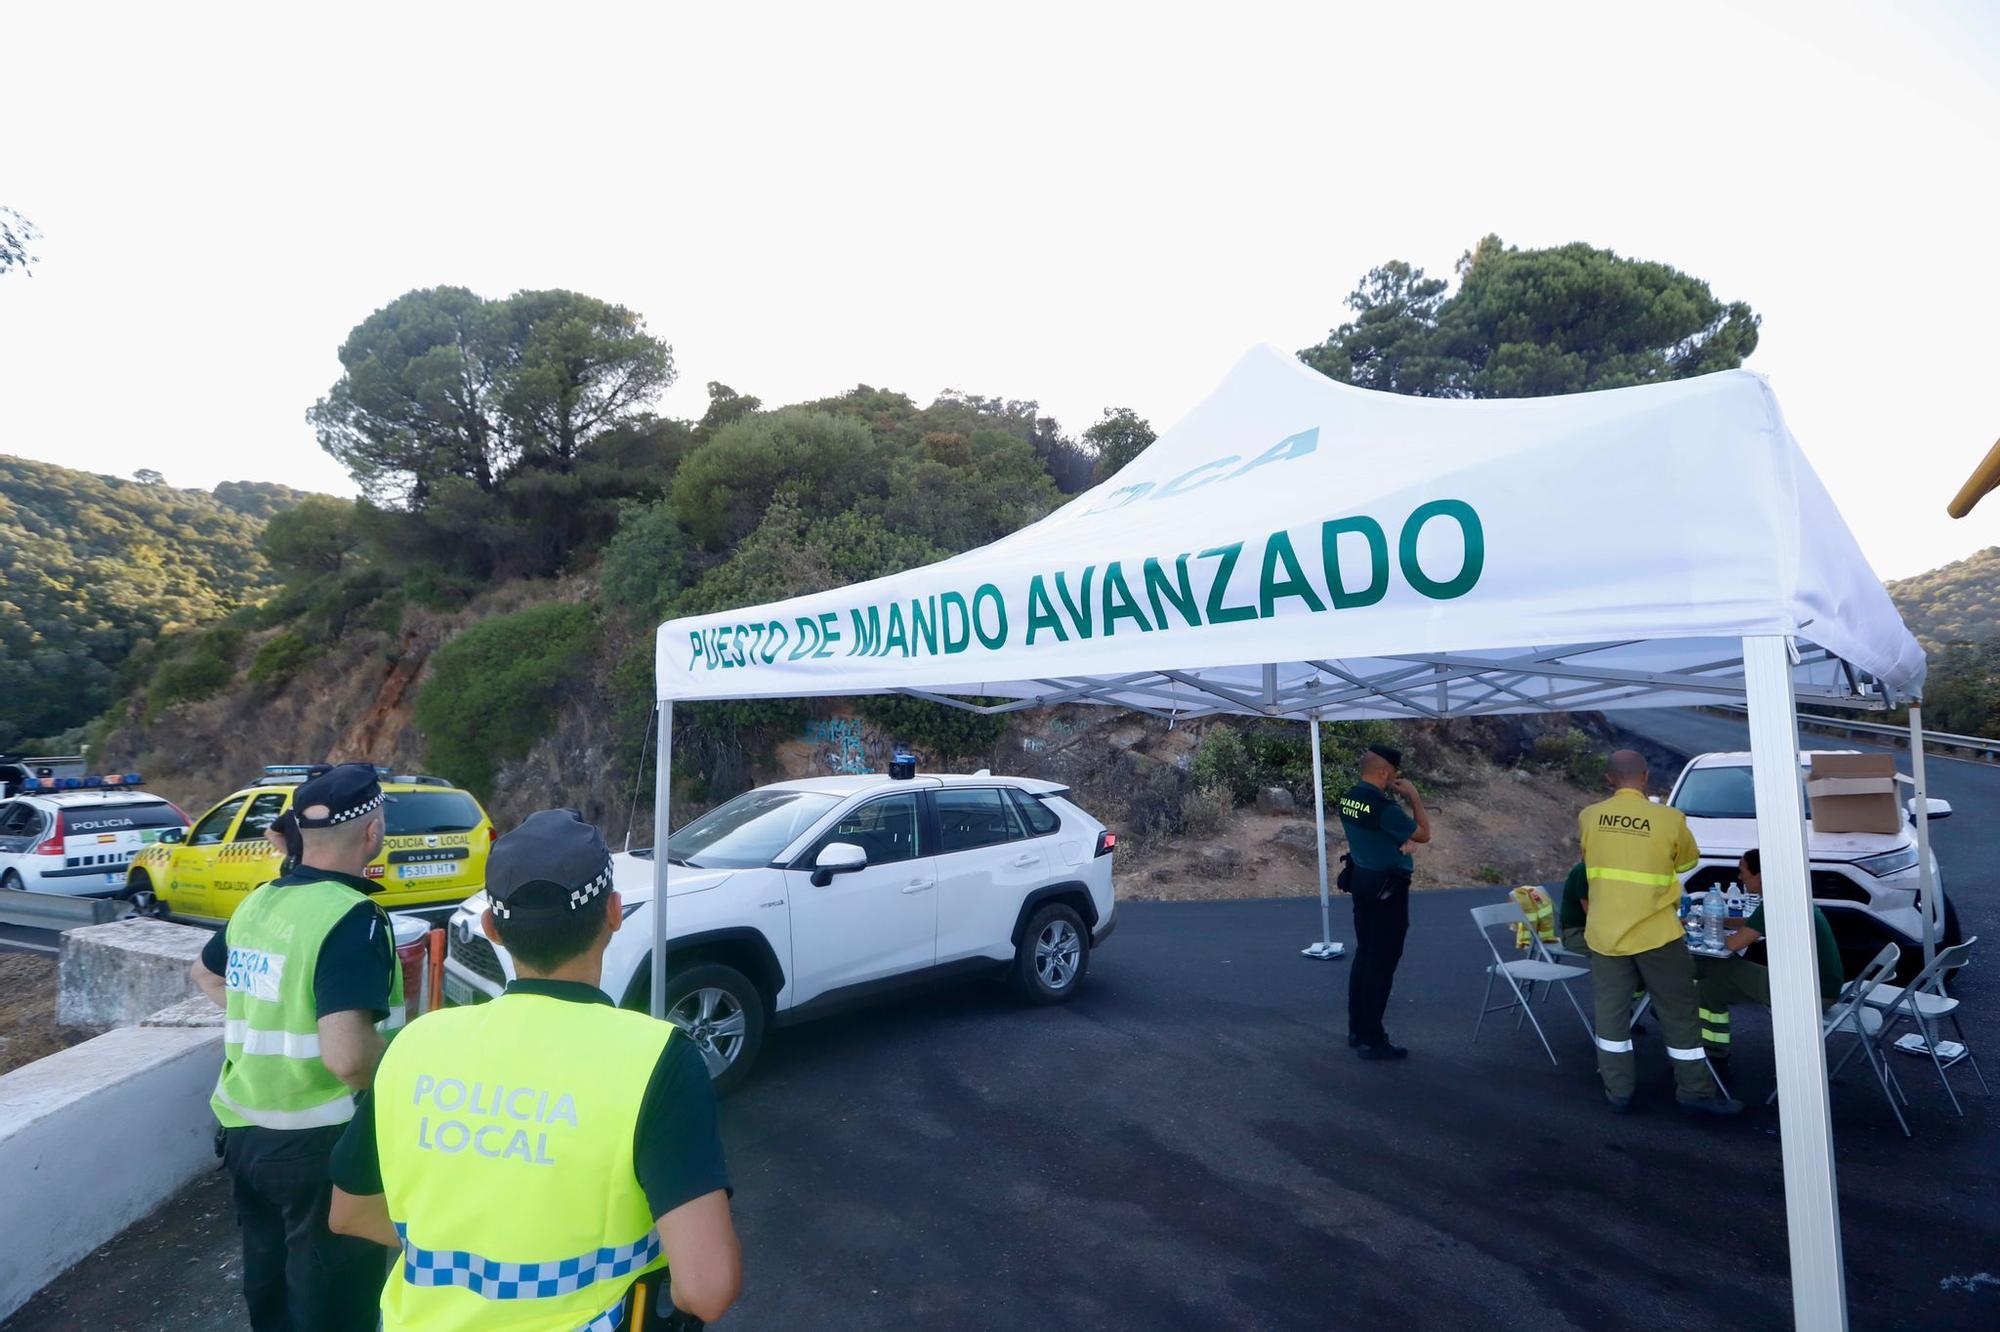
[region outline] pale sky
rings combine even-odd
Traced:
[[[681,378],[660,409],[697,416],[712,378],[777,405],[871,382],[927,399],[944,388],[1038,400],[1076,434],[1114,403],[1168,426],[1258,341],[1293,349],[1321,339],[1366,268],[1399,257],[1441,273],[1488,231],[1522,247],[1583,241],[1680,267],[1762,314],[1761,370],[1879,573],[1903,577],[2000,541],[2000,497],[1959,523],[1942,506],[2000,430],[2000,282],[1992,227],[2000,192],[2000,4],[1252,4],[765,5],[420,4],[0,5],[0,196],[44,231],[33,278],[0,278],[0,450],[120,475],[151,466],[184,487],[248,478],[351,493],[303,419],[340,372],[335,351],[352,325],[409,288],[451,283],[497,297],[521,288],[568,287],[633,306],[673,346]]]

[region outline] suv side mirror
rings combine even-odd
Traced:
[[[811,880],[814,887],[826,887],[835,875],[854,872],[867,867],[867,855],[863,848],[852,843],[834,842],[824,846],[816,858]]]
[[[162,832],[158,839],[160,843],[175,844],[182,843],[185,839],[186,830],[178,828],[171,828]]]
[[[1927,798],[1929,819],[1934,822],[1952,816],[1952,807],[1948,801],[1933,797]],[[1914,823],[1917,817],[1917,804],[1914,796],[1905,802],[1910,821]]]

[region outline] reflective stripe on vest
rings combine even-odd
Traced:
[[[219,1086],[212,1095],[212,1103],[217,1103],[250,1125],[271,1129],[290,1131],[330,1127],[348,1123],[353,1117],[356,1104],[351,1093],[307,1109],[291,1111],[247,1107],[235,1102]]]
[[[503,1262],[462,1251],[429,1251],[410,1242],[404,1222],[395,1224],[403,1245],[403,1278],[412,1287],[459,1287],[490,1300],[543,1299],[570,1294],[596,1283],[627,1277],[659,1260],[661,1249],[657,1231],[649,1228],[642,1239],[622,1246],[599,1248],[592,1252],[555,1261],[531,1262]]]
[[[245,1019],[230,1019],[225,1021],[225,1044],[241,1047],[242,1053],[252,1055],[278,1055],[291,1058],[318,1058],[320,1054],[319,1035],[253,1029]]]

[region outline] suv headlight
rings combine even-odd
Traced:
[[[1855,861],[1857,867],[1876,877],[1885,877],[1916,867],[1918,863],[1918,850],[1914,847],[1905,847],[1895,851]]]

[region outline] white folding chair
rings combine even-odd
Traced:
[[[1486,1014],[1518,1008],[1531,1024],[1553,1063],[1559,1062],[1530,1004],[1535,984],[1547,984],[1561,988],[1589,1034],[1591,1025],[1566,982],[1589,974],[1586,968],[1550,962],[1541,958],[1505,959],[1495,943],[1491,931],[1502,926],[1510,928],[1524,917],[1517,904],[1510,901],[1470,909],[1473,920],[1493,959],[1487,968],[1488,979],[1474,1033],[1475,1042]],[[1498,1006],[1489,1004],[1497,980],[1505,979],[1515,999]]]
[[[1881,1010],[1870,1006],[1869,1000],[1887,978],[1893,975],[1900,956],[1899,946],[1888,943],[1847,986],[1823,1017],[1822,1040],[1830,1044],[1832,1037],[1843,1032],[1855,1036],[1855,1042],[1829,1072],[1829,1083],[1846,1065],[1859,1050],[1880,1084],[1906,1138],[1912,1135],[1901,1106],[1909,1104],[1879,1047],[1879,1037],[1886,1023]],[[1778,1099],[1775,1089],[1766,1101],[1767,1105]]]
[[[1919,1034],[1955,1111],[1963,1118],[1964,1113],[1946,1072],[1950,1064],[1940,1060],[1936,1049],[1940,1025],[1948,1019],[1958,1042],[1965,1050],[1964,1058],[1978,1078],[1982,1091],[1990,1095],[1990,1089],[1965,1037],[1958,1015],[1959,1000],[1945,992],[1945,978],[1968,962],[1970,949],[1977,940],[1977,936],[1935,954],[1932,963],[1905,988],[1885,983],[1874,988],[1867,1003],[1882,1013],[1885,1023],[1876,1043],[1886,1050],[1897,1025],[1907,1019]]]

